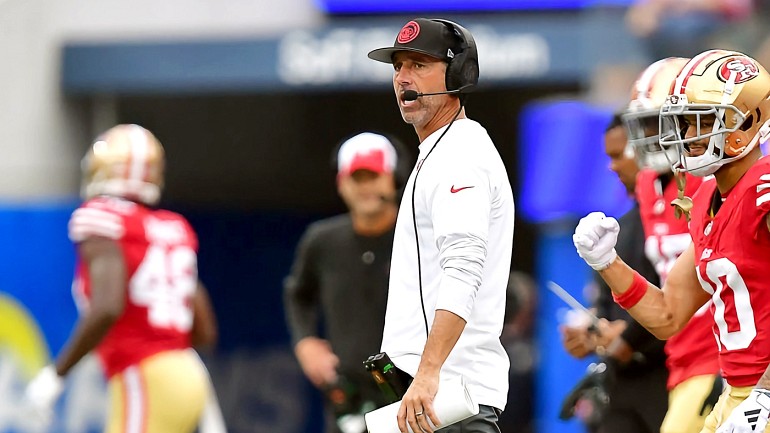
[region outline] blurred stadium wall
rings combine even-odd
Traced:
[[[65,97],[60,89],[62,45],[68,41],[98,42],[105,41],[186,39],[206,37],[215,38],[242,36],[255,37],[279,33],[288,28],[315,26],[322,21],[322,14],[312,6],[312,0],[252,1],[230,0],[215,2],[201,0],[185,1],[110,0],[95,2],[84,0],[1,0],[0,5],[0,56],[4,59],[0,74],[0,93],[3,101],[0,105],[0,148],[4,157],[0,159],[0,199],[27,201],[31,199],[70,196],[76,193],[78,178],[78,161],[83,150],[94,133],[115,120],[109,109],[93,110]],[[108,100],[111,95],[100,95]]]

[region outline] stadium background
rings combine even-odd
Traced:
[[[302,376],[290,350],[281,304],[281,282],[288,270],[296,241],[308,222],[345,210],[335,193],[330,151],[341,138],[365,129],[387,132],[416,147],[417,139],[411,127],[403,123],[393,101],[389,67],[365,59],[369,49],[389,44],[402,24],[413,16],[440,16],[458,21],[475,33],[480,53],[481,85],[468,102],[467,113],[486,127],[505,161],[516,195],[518,214],[512,268],[535,275],[539,283],[555,279],[581,300],[590,274],[574,252],[570,238],[577,217],[598,208],[617,215],[629,206],[602,153],[601,132],[612,111],[621,106],[634,75],[650,61],[641,43],[624,28],[623,16],[630,1],[542,0],[410,2],[282,0],[164,1],[0,0],[0,152],[0,416],[0,432],[32,432],[31,424],[19,410],[24,383],[59,350],[77,317],[69,289],[75,255],[65,233],[69,214],[78,204],[79,161],[94,135],[116,123],[138,123],[154,131],[166,147],[169,163],[163,204],[188,216],[201,238],[200,275],[209,288],[221,327],[218,350],[205,354],[231,432],[319,432],[321,416],[318,399]],[[583,431],[576,422],[563,423],[555,418],[561,399],[582,374],[586,364],[566,357],[555,333],[564,306],[547,292],[541,290],[537,319],[536,419],[538,433]],[[97,366],[92,361],[79,367],[71,377],[52,432],[96,432],[103,417],[103,387]],[[741,23],[727,43],[751,53],[762,38],[760,14]],[[377,11],[384,4],[394,10]]]

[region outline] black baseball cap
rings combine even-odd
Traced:
[[[458,48],[458,39],[449,27],[441,22],[423,18],[417,18],[404,25],[398,34],[393,46],[376,49],[368,53],[368,57],[374,60],[386,63],[392,63],[392,56],[399,51],[410,51],[425,54],[449,63],[454,57]]]

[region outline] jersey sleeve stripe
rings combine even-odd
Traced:
[[[93,236],[99,236],[108,238],[118,240],[124,235],[123,226],[108,226],[97,224],[83,223],[81,224],[70,226],[69,234],[70,240],[74,242],[81,242],[86,239]]]
[[[121,220],[121,217],[111,212],[99,209],[93,208],[81,208],[76,210],[73,214],[72,219],[80,218],[80,216],[84,216],[101,219],[114,221],[120,224]]]
[[[770,201],[770,192],[768,192],[758,197],[756,201],[756,206],[758,207],[767,202]]]
[[[118,225],[122,225],[122,219],[118,216],[109,214],[105,215],[94,213],[76,213],[72,215],[71,221],[76,222],[81,220],[86,221],[95,221],[102,222],[108,224]]]
[[[765,173],[760,176],[756,186],[757,197],[756,202],[756,206],[760,208],[764,211],[769,207],[768,205],[762,206],[764,204],[770,202],[770,191],[768,191],[770,188],[770,173]]]
[[[88,226],[103,227],[108,230],[117,232],[122,230],[123,226],[120,221],[110,221],[99,219],[85,217],[81,217],[76,219],[71,220],[70,227],[75,228],[79,226]]]
[[[74,212],[69,222],[69,237],[74,242],[80,242],[91,236],[101,236],[116,240],[121,238],[124,233],[123,221],[121,217],[110,212],[98,209],[90,208],[80,208]]]

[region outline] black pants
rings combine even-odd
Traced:
[[[489,406],[480,405],[478,414],[462,421],[440,429],[436,432],[445,433],[500,433],[497,423],[501,411],[499,409]]]
[[[619,377],[610,393],[610,407],[596,433],[658,433],[663,419],[667,410],[668,402],[666,385],[667,373],[665,367],[661,366],[644,375],[628,378]]]

